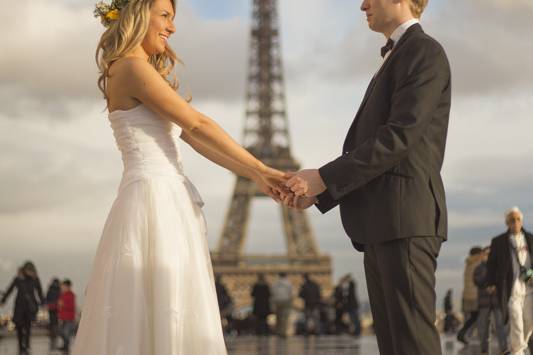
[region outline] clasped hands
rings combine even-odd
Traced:
[[[317,202],[316,196],[325,191],[326,187],[317,169],[307,169],[296,172],[283,172],[276,169],[265,166],[257,175],[254,179],[259,189],[265,194],[289,207],[299,209],[305,209],[311,206]]]

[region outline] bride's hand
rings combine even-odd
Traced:
[[[264,194],[270,197],[278,203],[282,201],[282,199],[278,191],[274,189],[258,174],[257,175],[253,180],[257,186],[258,189]]]
[[[253,179],[256,184],[261,191],[265,194],[273,198],[277,202],[281,202],[290,192],[288,188],[286,188],[285,184],[289,177],[283,172],[276,169],[266,166],[260,171],[254,174]]]

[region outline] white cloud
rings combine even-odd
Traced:
[[[88,7],[66,7],[60,3],[41,0],[21,0],[16,3],[17,16],[13,16],[9,11],[3,11],[3,17],[0,23],[3,41],[3,54],[0,59],[0,94],[1,112],[10,116],[21,117],[44,111],[49,112],[51,116],[65,114],[66,101],[82,100],[96,96],[94,53],[96,42],[96,34],[101,30],[92,15],[92,10]]]
[[[75,118],[77,114],[76,108],[81,104],[101,102],[101,95],[96,85],[97,71],[94,55],[98,39],[104,28],[92,15],[92,4],[83,5],[71,3],[51,2],[44,0],[21,0],[16,6],[22,8],[15,24],[14,17],[3,12],[0,30],[3,34],[3,52],[8,54],[0,56],[0,113],[9,117],[27,119],[35,114],[40,115],[46,114],[46,118]],[[191,91],[195,99],[235,100],[244,98],[244,86],[246,57],[248,26],[239,19],[201,21],[185,2],[179,9],[176,20],[178,30],[171,43],[185,63],[186,68],[178,68],[183,80],[184,89]]]
[[[502,228],[502,221],[501,214],[491,209],[483,209],[479,210],[472,210],[467,213],[462,212],[450,211],[449,217],[450,223],[450,228],[467,228],[486,227],[488,226],[498,228]]]
[[[208,100],[218,100],[222,102],[243,100],[245,93],[244,85],[246,76],[247,51],[248,23],[238,18],[233,18],[221,20],[212,19],[207,21],[201,19],[193,12],[188,4],[184,3],[178,10],[175,21],[177,29],[176,33],[171,38],[170,43],[184,62],[185,66],[178,71],[186,89],[192,91],[193,99]]]
[[[443,1],[436,12],[430,12],[425,20],[428,32],[442,42],[447,52],[451,63],[453,78],[453,86],[455,93],[479,95],[486,93],[497,93],[502,94],[514,89],[521,88],[531,90],[531,82],[527,79],[533,75],[533,69],[529,64],[529,56],[533,51],[533,44],[527,38],[526,34],[531,32],[533,25],[531,19],[533,15],[533,7],[527,1],[487,0],[476,0],[462,1]]]
[[[14,262],[5,258],[0,258],[0,270],[3,272],[7,272],[12,270],[14,266]]]

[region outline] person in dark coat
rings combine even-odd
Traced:
[[[271,311],[270,303],[271,293],[270,288],[266,281],[264,274],[259,274],[256,284],[253,286],[251,295],[254,300],[253,303],[253,313],[256,319],[256,335],[266,335],[269,333],[268,329],[267,318]]]
[[[354,335],[359,336],[361,332],[361,328],[359,316],[359,303],[356,291],[356,283],[351,274],[347,277],[348,287],[348,292],[345,305],[345,310],[349,315],[351,320],[354,327]]]
[[[342,333],[346,329],[346,325],[343,321],[343,317],[345,310],[345,305],[348,292],[348,286],[346,282],[346,276],[341,279],[337,285],[334,290],[334,296],[335,318],[335,333],[338,334]]]
[[[474,282],[478,289],[478,308],[479,312],[478,317],[478,333],[481,344],[481,354],[488,354],[489,350],[489,343],[491,324],[491,314],[495,321],[497,335],[501,354],[509,354],[507,347],[507,335],[505,329],[501,308],[497,295],[494,289],[489,287],[487,280],[487,260],[490,253],[490,247],[485,247],[481,253],[481,263],[475,268],[473,278]]]
[[[49,318],[49,332],[50,346],[50,350],[57,349],[56,342],[58,334],[58,324],[59,326],[57,310],[58,306],[58,300],[61,292],[59,279],[54,278],[51,283],[48,289],[46,296],[46,305],[48,310]]]
[[[312,333],[317,334],[321,334],[320,319],[320,313],[321,293],[319,285],[311,279],[309,275],[306,272],[303,276],[304,280],[299,292],[299,297],[304,300],[305,326],[305,333],[308,334]]]
[[[17,288],[17,293],[14,306],[14,312],[12,320],[15,324],[17,333],[20,355],[27,355],[30,348],[31,326],[36,317],[40,305],[45,302],[40,281],[38,277],[36,268],[32,262],[26,262],[13,280],[9,287],[0,301],[0,306],[3,306],[13,291]],[[37,294],[39,302],[35,299]]]
[[[527,349],[530,336],[533,331],[533,278],[524,278],[526,272],[532,270],[533,258],[533,234],[523,229],[523,214],[517,206],[505,212],[505,219],[507,231],[492,239],[490,252],[487,264],[488,283],[492,289],[496,290],[504,318],[509,325],[509,345],[513,354],[523,354]]]
[[[225,286],[222,282],[220,275],[216,275],[215,280],[215,285],[218,303],[220,314],[223,321],[225,319],[227,324],[226,329],[227,332],[231,332],[233,329],[233,320],[232,316],[233,310],[233,301],[230,295]]]
[[[453,333],[455,330],[455,316],[453,310],[453,290],[449,288],[444,299],[444,310],[445,314],[444,325],[444,332],[447,333]]]

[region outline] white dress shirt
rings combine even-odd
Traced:
[[[378,70],[382,68],[380,67],[383,65],[398,42],[408,29],[413,25],[419,23],[419,20],[415,18],[412,19],[407,21],[398,26],[393,32],[390,37],[394,42],[393,49],[388,51],[385,55]]]
[[[419,20],[415,18],[412,19],[407,21],[398,26],[393,32],[390,37],[394,42],[394,44],[393,48],[394,48],[401,38],[410,27],[420,22],[419,21]],[[385,59],[387,58],[391,51],[389,51],[384,58]]]
[[[510,241],[512,246],[511,255],[513,263],[513,270],[515,278],[512,290],[512,295],[517,296],[524,296],[527,292],[527,286],[524,281],[520,277],[520,267],[517,262],[517,254],[520,265],[528,267],[531,265],[531,261],[529,255],[527,243],[524,234],[520,232],[521,233],[515,234],[510,234]]]

